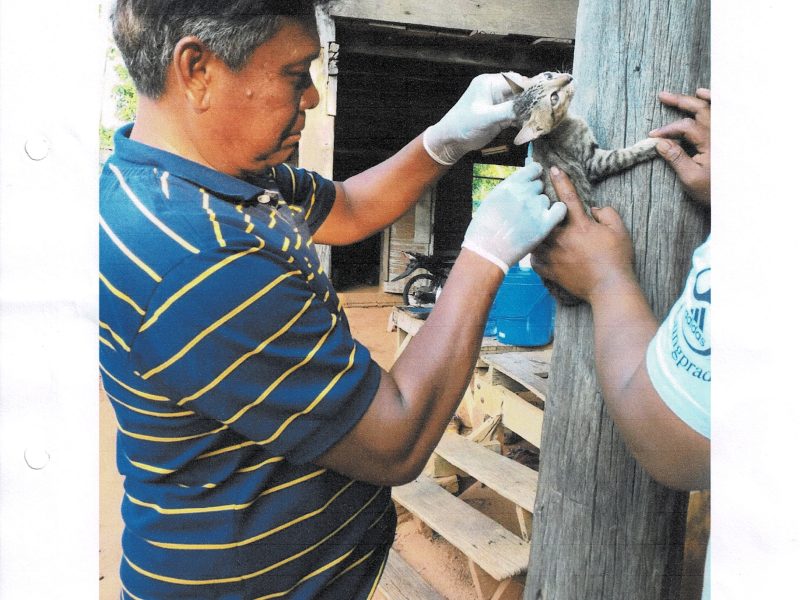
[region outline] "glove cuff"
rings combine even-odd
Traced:
[[[434,126],[430,126],[423,132],[423,146],[431,158],[438,163],[444,166],[451,166],[457,162],[458,158],[450,161],[446,151],[447,149],[444,144],[432,142],[436,137]],[[440,147],[436,150],[432,147],[435,145]],[[443,159],[442,155],[446,155]]]
[[[482,248],[473,244],[467,240],[462,243],[462,248],[465,248],[477,254],[483,258],[491,262],[500,268],[504,274],[508,273],[509,266],[499,258],[489,253]]]

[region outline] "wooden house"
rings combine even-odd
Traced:
[[[445,114],[477,74],[512,70],[529,75],[545,70],[571,70],[578,0],[514,0],[491,2],[480,0],[452,0],[444,4],[418,0],[338,0],[318,20],[323,51],[312,72],[321,96],[320,105],[307,115],[307,123],[296,159],[299,165],[340,181],[390,156]],[[514,132],[508,131],[484,149],[462,159],[412,210],[388,229],[350,247],[317,248],[334,285],[341,289],[354,285],[381,285],[385,291],[400,292],[403,282],[391,283],[391,278],[405,268],[404,250],[441,254],[457,254],[472,212],[472,176],[474,163],[523,165],[525,149],[511,144]]]

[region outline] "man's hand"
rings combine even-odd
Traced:
[[[452,165],[469,151],[481,149],[499,134],[503,129],[512,125],[514,121],[512,91],[503,74],[482,74],[471,81],[468,88],[459,100],[443,118],[424,132],[423,143],[429,155],[437,162],[443,165]]]
[[[564,225],[556,229],[551,236],[532,253],[532,266],[540,275],[557,283],[576,296],[589,302],[596,300],[606,291],[613,294],[618,285],[638,285],[633,271],[633,248],[627,229],[616,211],[612,207],[592,208],[593,218],[585,213],[583,206],[574,186],[566,174],[555,168],[551,168],[550,175],[557,197],[567,206],[567,215]]]
[[[710,205],[710,159],[711,149],[710,128],[711,110],[710,106],[711,98],[711,91],[700,87],[696,92],[696,97],[666,92],[661,92],[658,97],[663,104],[678,108],[695,116],[687,117],[651,131],[650,136],[663,138],[656,147],[658,152],[674,170],[687,193],[700,204]],[[697,153],[690,157],[679,144],[667,138],[683,138],[695,146]]]
[[[530,252],[563,218],[566,213],[566,206],[558,201],[551,206],[548,197],[542,193],[543,187],[541,180],[542,166],[532,162],[515,172],[494,188],[481,203],[468,228],[462,246],[485,258],[507,272],[509,266],[516,263]]]

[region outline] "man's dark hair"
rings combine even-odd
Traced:
[[[329,0],[117,0],[111,15],[114,39],[139,94],[155,99],[159,98],[165,91],[167,69],[177,42],[185,36],[196,36],[233,71],[244,66],[256,48],[270,39],[281,27],[280,17],[290,17],[313,21],[315,6],[330,4]]]

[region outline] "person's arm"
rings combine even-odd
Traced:
[[[610,207],[592,210],[594,218],[585,214],[575,188],[563,172],[551,172],[551,178],[558,197],[569,208],[565,224],[534,252],[534,267],[542,276],[555,281],[572,293],[588,302],[593,313],[596,369],[606,406],[633,456],[653,478],[670,487],[682,489],[695,489],[708,487],[710,467],[709,441],[691,428],[669,409],[652,385],[646,366],[646,349],[659,327],[634,274],[632,242],[618,214]]]
[[[561,202],[549,207],[549,199],[542,194],[541,167],[534,163],[518,171],[496,187],[482,203],[465,235],[464,247],[449,276],[445,287],[424,325],[409,343],[390,371],[383,373],[378,390],[367,412],[349,433],[319,459],[316,463],[360,480],[393,485],[405,483],[418,475],[440,438],[464,393],[477,359],[486,318],[495,294],[509,265],[519,261],[563,218],[566,209]]]
[[[460,99],[444,117],[387,160],[336,185],[336,198],[330,213],[314,236],[317,243],[341,245],[355,242],[383,229],[395,221],[417,202],[425,190],[443,175],[449,167],[469,151],[482,148],[513,122],[512,91],[502,74],[485,74],[475,78]]]

